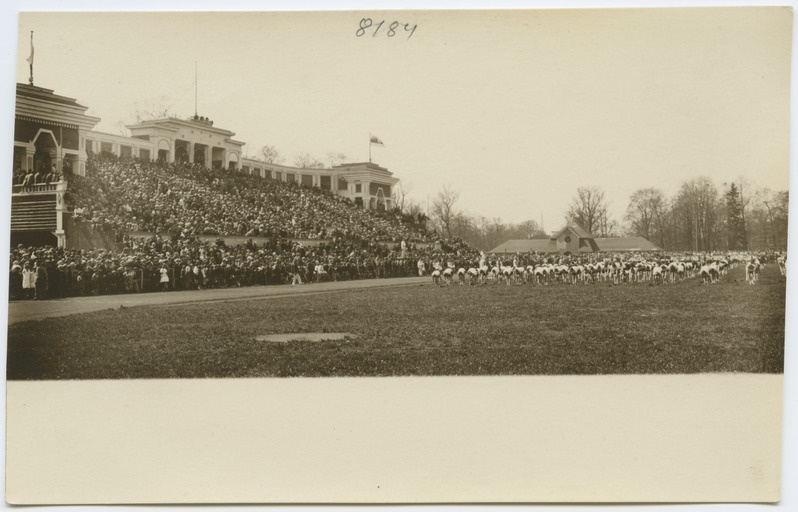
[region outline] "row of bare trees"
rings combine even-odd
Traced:
[[[576,223],[599,238],[624,235],[644,237],[666,250],[681,251],[744,250],[786,249],[787,235],[788,192],[754,187],[744,180],[717,186],[708,177],[697,177],[684,182],[676,194],[669,199],[662,190],[652,187],[639,189],[630,196],[622,224],[611,217],[609,210],[611,206],[600,187],[579,187],[570,202],[565,221]],[[459,237],[473,246],[487,251],[510,239],[531,238],[544,238],[548,235],[536,221],[530,220],[518,224],[504,223],[500,219],[469,215],[456,209],[460,194],[448,184],[426,205],[435,228],[448,237]],[[408,196],[409,188],[400,182],[394,189],[393,204],[405,213],[417,214],[423,209]]]
[[[674,197],[668,198],[662,190],[652,187],[639,189],[630,196],[624,218],[625,224],[620,225],[609,217],[609,204],[605,198],[604,191],[597,187],[580,187],[571,202],[566,220],[576,223],[596,235],[604,237],[622,234],[644,237],[666,250],[691,251],[786,249],[787,229],[788,192],[751,187],[746,180],[724,184],[719,188],[709,177],[697,177],[684,182]]]
[[[767,249],[780,250],[786,249],[789,193],[785,191],[751,187],[745,180],[723,184],[720,189],[708,177],[699,177],[684,182],[674,197],[668,198],[661,190],[654,188],[640,189],[632,194],[626,212],[627,234],[645,237],[667,250],[742,250],[746,249],[763,250]]]
[[[460,197],[460,193],[448,184],[435,197],[430,199],[426,208],[433,223],[431,227],[437,229],[440,233],[448,238],[458,237],[474,247],[485,250],[489,250],[509,239],[530,238],[545,238],[546,234],[537,222],[530,220],[516,224],[505,223],[499,218],[489,218],[482,216],[473,216],[457,209],[456,204]],[[403,212],[414,215],[426,210],[409,196],[411,187],[400,181],[394,188],[393,197],[394,205]]]

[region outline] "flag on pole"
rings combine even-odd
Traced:
[[[33,31],[31,31],[31,48],[30,55],[27,60],[29,64],[29,69],[30,71],[29,82],[32,87],[34,83],[33,72],[34,53],[33,38]]]
[[[32,66],[34,61],[34,53],[33,36],[33,32],[31,32],[31,43],[30,56],[26,59],[28,63]]]
[[[384,145],[382,141],[376,136],[370,136],[370,144],[380,145]]]

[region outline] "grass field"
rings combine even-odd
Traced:
[[[734,269],[716,285],[702,286],[697,278],[669,286],[625,285],[435,287],[430,285],[367,289],[272,299],[129,308],[12,324],[8,333],[8,379],[200,378],[213,377],[449,375],[574,374],[741,372],[778,373],[783,371],[785,280],[774,265],[769,265],[757,286],[745,285],[742,268]],[[296,341],[285,343],[255,341],[256,335],[296,332],[347,332],[357,336],[340,341]]]

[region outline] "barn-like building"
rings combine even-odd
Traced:
[[[508,240],[492,250],[491,253],[517,253],[536,252],[569,254],[607,252],[638,252],[661,251],[661,248],[642,237],[594,237],[590,232],[575,224],[569,223],[549,238]]]

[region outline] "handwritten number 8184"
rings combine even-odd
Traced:
[[[356,36],[359,37],[366,35],[368,29],[374,27],[373,33],[371,33],[372,37],[377,37],[383,27],[385,20],[381,20],[375,24],[371,18],[362,18],[360,21],[359,27],[356,31]],[[388,37],[394,37],[400,31],[408,32],[408,39],[412,36],[417,27],[417,23],[411,26],[408,22],[403,24],[397,21],[392,21],[383,32]]]

